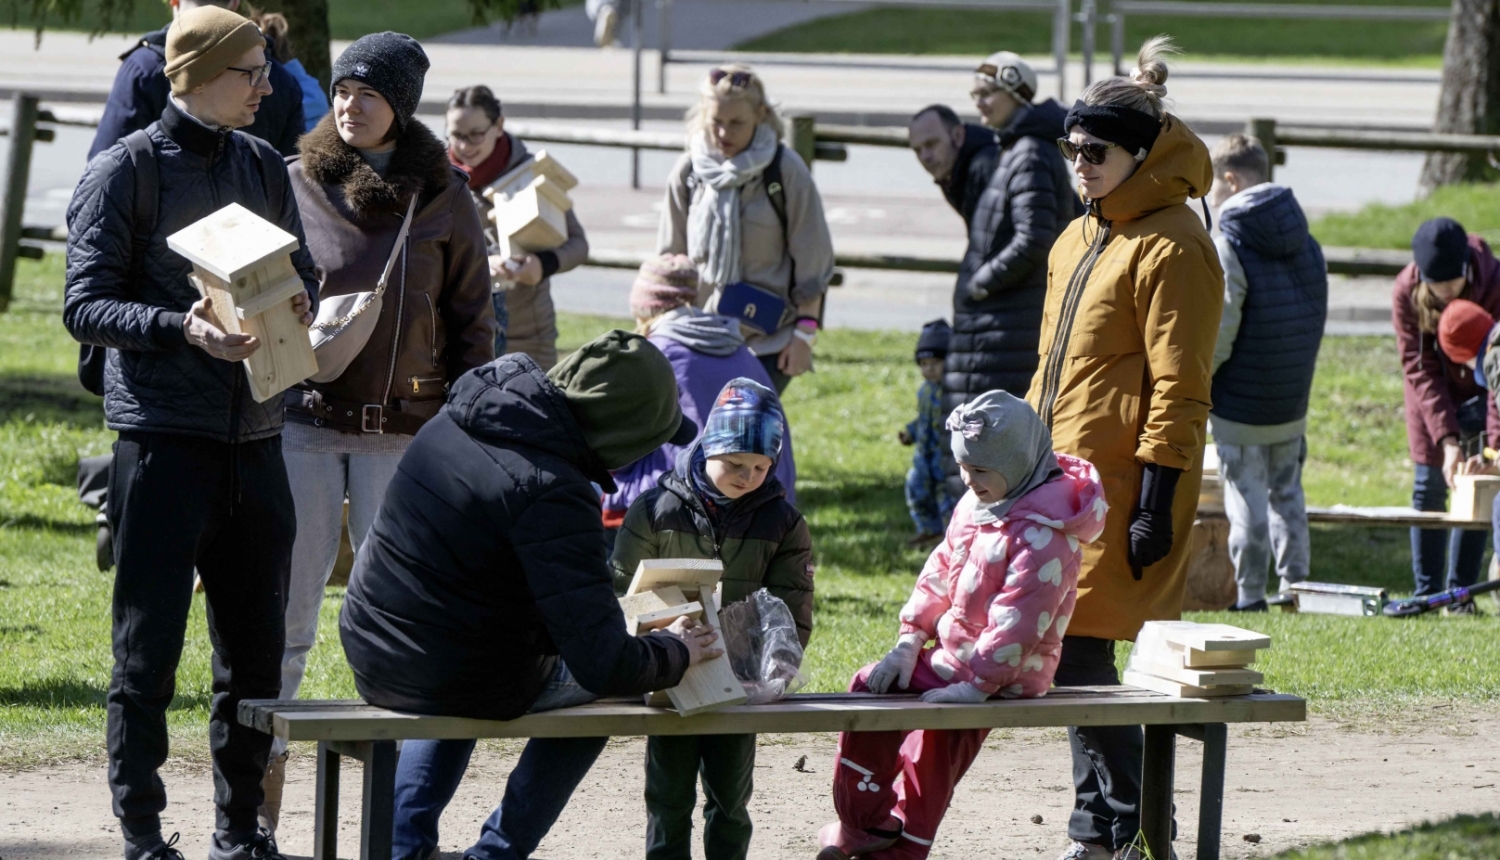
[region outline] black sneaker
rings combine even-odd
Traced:
[[[175,832],[169,840],[162,841],[159,835],[151,839],[133,843],[127,839],[124,855],[125,860],[185,860],[184,855],[174,847],[181,836]]]
[[[227,844],[221,837],[217,832],[212,838],[207,860],[288,860],[279,851],[273,836],[265,829],[257,829],[256,834],[247,840],[236,844]]]
[[[1258,612],[1263,613],[1268,611],[1268,605],[1266,599],[1260,599],[1244,606],[1234,605],[1229,607],[1227,611],[1232,612]]]

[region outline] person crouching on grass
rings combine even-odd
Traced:
[[[1495,411],[1494,389],[1489,382],[1500,378],[1500,351],[1494,348],[1495,341],[1500,338],[1500,326],[1487,310],[1479,304],[1463,299],[1454,299],[1443,309],[1438,322],[1438,343],[1443,353],[1453,362],[1471,369],[1476,384],[1487,390],[1487,412]],[[1500,467],[1477,454],[1461,464],[1455,472],[1460,475],[1500,474]],[[1480,612],[1471,598],[1444,608],[1443,615],[1474,615]],[[1500,496],[1492,507],[1492,533],[1500,536]]]
[[[951,412],[946,425],[967,492],[959,502],[943,542],[932,553],[902,611],[898,643],[879,663],[865,666],[851,680],[850,692],[919,692],[924,703],[981,703],[993,695],[1009,698],[1045,696],[1058,664],[1062,640],[1074,606],[1083,545],[1100,537],[1108,508],[1096,468],[1085,460],[1054,452],[1050,433],[1028,403],[999,390],[987,392]],[[979,752],[989,730],[921,730],[909,743],[908,732],[853,732],[840,735],[833,790],[839,820],[821,829],[819,860],[841,860],[866,855],[915,860],[927,857],[956,785]]]
[[[804,648],[812,631],[813,567],[809,529],[774,473],[786,433],[786,420],[774,390],[742,376],[731,380],[722,390],[706,420],[700,441],[680,453],[676,468],[630,505],[611,557],[617,593],[625,593],[642,559],[683,558],[723,560],[722,588],[725,605],[744,599],[763,587],[789,605]],[[750,845],[752,825],[747,808],[752,789],[757,736],[747,735],[653,736],[648,739],[645,799],[648,815],[646,860],[689,860],[697,778],[701,772],[705,794],[704,856],[718,860],[744,860]]]

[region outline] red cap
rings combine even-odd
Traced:
[[[1489,333],[1494,326],[1495,320],[1484,308],[1474,302],[1462,299],[1455,299],[1446,306],[1440,317],[1438,328],[1438,339],[1442,350],[1453,361],[1463,363],[1476,359],[1482,348]]]

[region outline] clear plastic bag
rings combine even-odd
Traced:
[[[785,602],[769,593],[766,589],[760,589],[745,599],[724,607],[720,613],[720,624],[727,656],[736,677],[742,682],[748,698],[747,704],[764,704],[778,700],[797,691],[806,683],[799,670],[803,653],[794,619]]]

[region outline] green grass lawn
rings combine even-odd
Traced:
[[[419,3],[412,0],[329,0],[330,27],[333,39],[352,40],[373,32],[392,30],[422,39],[475,26],[469,0],[425,0]],[[171,19],[169,7],[158,0],[134,0],[130,14],[115,20],[107,30],[138,35],[167,25]],[[55,13],[46,17],[44,22],[49,29],[93,31],[103,29],[92,0],[86,0],[86,12],[75,20],[66,23]],[[36,26],[38,20],[27,14],[13,14],[8,17],[0,17],[0,25],[28,28]],[[562,0],[555,5],[573,6],[583,0]]]
[[[1334,844],[1327,844],[1276,854],[1272,860],[1490,860],[1500,856],[1500,819],[1491,813],[1479,816],[1461,815],[1440,823],[1430,823],[1392,834],[1371,833]]]
[[[1412,236],[1422,222],[1440,216],[1451,217],[1463,224],[1469,232],[1481,234],[1493,245],[1500,241],[1500,184],[1465,184],[1438,188],[1427,198],[1401,206],[1371,204],[1355,212],[1325,215],[1312,223],[1312,232],[1321,243],[1328,246],[1386,248],[1409,250]],[[1290,157],[1297,157],[1295,147]]]
[[[1306,61],[1440,66],[1447,22],[1348,22],[1131,16],[1126,19],[1125,45],[1132,53],[1149,37],[1169,32],[1191,59],[1268,61],[1290,59]],[[812,21],[744,42],[738,48],[754,51],[987,55],[998,50],[1047,55],[1052,51],[1052,19],[1049,13],[997,12],[951,9],[880,8]],[[1100,51],[1108,53],[1109,27],[1101,23],[1098,33]],[[1408,5],[1448,6],[1441,0],[1416,0]],[[1073,47],[1076,54],[1078,34],[1075,28]]]
[[[109,675],[110,576],[93,568],[93,513],[75,501],[76,457],[108,451],[112,435],[103,429],[98,400],[80,391],[74,378],[76,347],[60,325],[62,261],[55,254],[40,262],[22,261],[16,301],[0,319],[0,767],[100,756],[104,695]],[[785,398],[798,446],[800,504],[811,523],[818,563],[817,629],[805,662],[812,690],[841,690],[856,667],[879,657],[895,638],[895,617],[924,558],[903,545],[911,530],[901,491],[910,451],[895,443],[895,430],[910,419],[919,375],[910,357],[915,335],[833,330],[819,342],[817,372],[794,382]],[[1367,719],[1420,703],[1500,701],[1500,622],[1496,618],[1395,621],[1273,614],[1251,618],[1209,613],[1194,617],[1252,626],[1273,636],[1275,644],[1263,661],[1269,687],[1308,696],[1316,712]],[[1307,486],[1311,503],[1400,504],[1410,487],[1400,407],[1401,388],[1393,341],[1380,338],[1341,338],[1325,341],[1313,395]],[[1410,590],[1408,535],[1399,530],[1319,527],[1313,531],[1314,578]],[[196,599],[173,712],[174,752],[198,758],[206,754],[203,729],[210,686],[202,598]],[[336,619],[343,591],[330,588],[303,695],[344,698],[355,694],[337,637]],[[562,314],[560,347],[570,349],[620,321]]]

